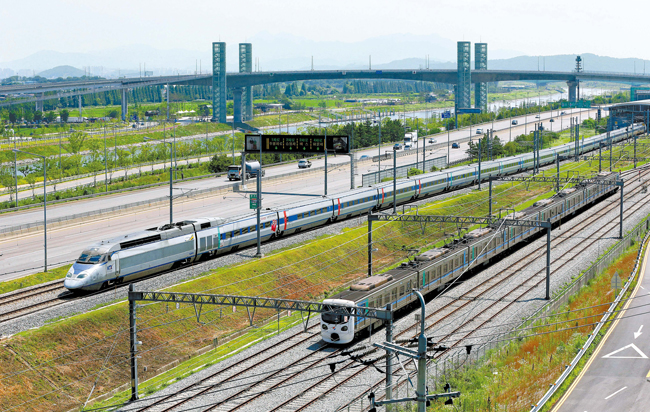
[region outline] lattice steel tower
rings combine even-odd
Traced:
[[[252,43],[239,43],[239,73],[252,73]],[[253,91],[251,86],[243,88],[242,98],[243,112],[243,121],[248,121],[253,119]]]
[[[458,42],[457,47],[457,63],[458,67],[457,76],[456,101],[456,107],[461,108],[467,108],[471,107],[471,42]]]
[[[487,83],[484,82],[480,83],[476,83],[475,88],[475,108],[480,108],[483,112],[487,111],[488,95],[487,87]],[[475,43],[475,70],[487,70],[487,43]]]
[[[226,68],[226,42],[213,42],[213,67],[212,90],[212,100],[213,112],[212,121],[217,122],[226,123]]]

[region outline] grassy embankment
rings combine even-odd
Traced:
[[[477,367],[471,367],[465,370],[447,371],[446,376],[453,389],[461,391],[461,398],[455,402],[460,411],[528,411],[543,395],[571,361],[593,331],[593,326],[583,326],[599,321],[609,303],[615,300],[615,294],[610,285],[612,276],[617,272],[625,283],[633,268],[640,244],[636,244],[627,250],[605,270],[574,295],[568,304],[556,312],[557,315],[546,318],[535,324],[538,328],[531,332],[538,335],[511,342],[500,349],[487,354],[486,360]],[[427,411],[441,411],[448,409],[440,403],[434,403]],[[603,327],[597,339],[601,339],[607,329]],[[592,344],[590,352],[597,346],[597,342]],[[585,357],[581,362],[582,366],[589,357]],[[447,382],[439,382],[439,388]],[[578,373],[579,367],[573,374],[573,377]],[[577,310],[581,308],[590,308],[585,310]]]

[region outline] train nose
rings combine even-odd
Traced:
[[[66,278],[64,281],[64,287],[70,290],[74,290],[79,288],[81,282],[75,279],[70,279]]]

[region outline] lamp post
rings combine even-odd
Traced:
[[[173,142],[166,142],[164,141],[161,143],[170,145],[170,160],[169,181],[169,185],[170,195],[169,193],[170,201],[169,207],[170,219],[170,224],[174,223],[173,222],[173,172],[174,168],[173,159]],[[145,141],[151,141],[156,140],[147,137],[143,137]]]
[[[10,129],[11,133],[12,133],[12,137],[14,144],[14,166],[15,188],[15,201],[16,209],[18,206],[18,189],[17,168],[17,152],[15,152],[16,148],[16,142],[15,133],[13,129]]]
[[[12,151],[16,154],[20,152],[33,156],[40,157],[43,161],[43,174],[44,178],[43,182],[44,196],[44,272],[47,272],[47,214],[46,210],[47,206],[47,197],[46,189],[47,175],[46,171],[47,167],[46,160],[45,156],[40,155],[24,151],[14,148]]]

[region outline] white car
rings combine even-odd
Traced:
[[[299,159],[298,166],[300,168],[310,168],[312,164],[311,163],[310,161],[305,159],[301,159],[300,161]]]
[[[476,129],[476,134],[479,135],[483,134],[483,130],[481,128],[477,128],[479,129]]]
[[[428,140],[429,145],[430,144],[434,144],[437,143],[436,139],[431,138],[431,139]]]

